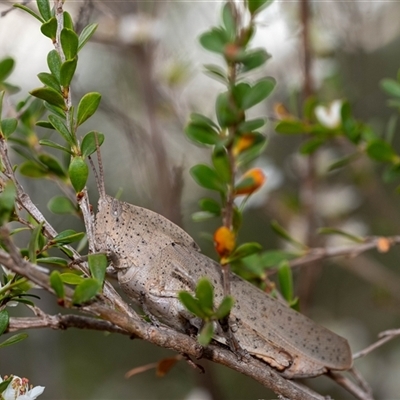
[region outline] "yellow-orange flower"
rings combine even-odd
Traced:
[[[217,252],[222,259],[227,256],[234,250],[235,246],[235,235],[228,227],[222,226],[215,231],[213,239],[214,239],[214,245]]]
[[[237,141],[234,146],[233,151],[234,156],[236,156],[242,152],[243,151],[247,149],[255,142],[256,137],[257,136],[251,133],[249,133],[241,136]]]
[[[249,195],[260,188],[265,182],[266,178],[262,170],[258,168],[253,168],[248,171],[243,175],[238,183],[235,188],[235,195]]]

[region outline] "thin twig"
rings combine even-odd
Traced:
[[[290,267],[297,267],[318,260],[323,260],[323,259],[341,256],[351,257],[355,257],[362,253],[372,249],[379,249],[379,244],[382,237],[375,236],[367,238],[363,243],[353,245],[322,248],[315,248],[311,249],[303,256],[290,261],[289,262]],[[400,236],[396,236],[386,237],[385,239],[392,245],[400,245]]]
[[[204,349],[192,338],[166,327],[155,327],[141,319],[136,313],[127,306],[130,312],[120,311],[114,302],[115,297],[106,298],[101,296],[91,303],[81,307],[82,311],[101,318],[140,338],[159,346],[171,349],[181,354],[186,354],[195,358],[203,357],[220,364],[225,365],[254,379],[277,393],[294,400],[323,400],[323,397],[310,389],[300,386],[294,382],[284,378],[275,370],[263,362],[250,357],[246,362],[239,360],[235,354],[219,345],[211,345]],[[0,248],[0,263],[9,269],[25,277],[36,284],[54,294],[53,289],[49,286],[49,276],[36,270],[31,263],[22,259],[16,251],[14,258]],[[67,297],[72,295],[72,289],[66,288]],[[64,305],[69,308],[70,302],[66,301]],[[11,247],[9,241],[6,247]],[[119,296],[116,292],[115,296]]]
[[[393,330],[389,330],[381,332],[377,337],[381,338],[374,343],[362,350],[354,354],[353,355],[353,360],[365,356],[376,349],[380,347],[384,344],[393,339],[399,336],[400,336],[400,329],[391,329]]]
[[[366,390],[356,384],[348,378],[342,374],[337,373],[329,371],[328,376],[330,377],[341,386],[354,395],[357,399],[362,400],[374,400],[374,398],[370,390]]]

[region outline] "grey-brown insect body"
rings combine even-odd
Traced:
[[[122,289],[133,300],[144,305],[149,312],[163,323],[179,331],[187,333],[191,327],[201,327],[201,321],[185,309],[178,299],[178,291],[185,290],[193,293],[198,280],[206,275],[214,286],[216,305],[223,299],[223,292],[221,267],[214,261],[199,252],[199,248],[194,241],[187,233],[167,219],[151,211],[122,202],[107,196],[99,200],[99,209],[96,219],[96,240],[99,251],[113,252],[117,260],[113,265],[118,271],[118,279]],[[351,368],[352,360],[349,344],[346,340],[269,296],[251,284],[232,273],[231,278],[231,292],[236,301],[230,316],[230,324],[236,338],[243,349],[281,371],[283,375],[289,378],[310,377],[319,375],[331,370],[345,370]],[[225,338],[217,331],[215,340],[225,343]]]

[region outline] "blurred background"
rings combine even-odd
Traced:
[[[210,240],[201,233],[214,231],[219,222],[193,223],[191,214],[198,210],[197,201],[207,193],[193,182],[188,172],[190,167],[199,162],[209,162],[210,151],[190,143],[183,132],[190,112],[197,111],[214,118],[214,100],[224,87],[202,73],[202,64],[222,62],[201,48],[197,39],[199,34],[218,22],[222,1],[94,1],[65,2],[65,8],[82,27],[89,22],[100,23],[95,36],[80,55],[76,79],[72,86],[74,102],[89,90],[102,93],[101,110],[84,127],[85,131],[98,130],[107,135],[102,150],[108,194],[114,195],[122,189],[122,200],[157,211],[185,228],[209,256],[215,257]],[[112,334],[70,330],[64,331],[38,330],[30,332],[29,340],[0,350],[0,375],[12,374],[28,377],[33,384],[47,387],[40,399],[272,399],[276,396],[257,383],[223,367],[205,362],[206,374],[202,376],[182,361],[165,377],[157,378],[153,369],[125,380],[124,374],[131,369],[175,354],[144,342]],[[396,113],[386,105],[387,98],[378,85],[382,78],[394,78],[400,66],[400,3],[378,1],[310,2],[309,34],[312,57],[311,80],[318,99],[328,103],[336,99],[349,99],[357,118],[369,124],[378,132],[383,132]],[[275,219],[301,241],[306,234],[307,223],[302,200],[306,159],[297,152],[302,140],[297,136],[278,136],[274,131],[274,104],[283,103],[292,112],[296,112],[304,84],[302,48],[302,25],[299,1],[276,1],[259,16],[255,45],[264,47],[272,56],[265,68],[257,71],[257,77],[272,76],[277,80],[277,89],[267,101],[250,112],[270,119],[266,132],[269,142],[264,154],[256,163],[268,176],[267,184],[249,202],[241,234],[242,241],[258,241],[267,250],[287,247],[271,231],[270,221]],[[375,341],[379,332],[398,327],[400,322],[400,299],[399,248],[394,248],[386,254],[371,251],[352,258],[330,259],[314,266],[316,271],[304,284],[307,269],[295,269],[296,289],[304,303],[302,311],[315,320],[347,338],[354,353]],[[363,158],[347,168],[329,171],[329,166],[343,154],[343,148],[323,146],[315,155],[316,177],[313,193],[318,226],[332,226],[359,235],[394,235],[400,232],[399,196],[391,185],[382,183],[382,167]],[[0,59],[10,56],[16,59],[16,67],[9,81],[22,87],[9,101],[14,104],[27,96],[28,91],[41,85],[36,74],[47,71],[46,56],[53,46],[40,32],[39,22],[20,10],[9,11],[12,2],[1,1],[0,6]],[[380,399],[399,399],[400,339],[396,339],[355,363]],[[60,191],[57,185],[45,180],[25,181],[21,178],[25,189],[58,231],[68,228],[83,230],[81,221],[52,214],[47,209],[48,200]],[[306,381],[320,392],[339,399],[353,398],[325,377]],[[63,312],[47,294],[37,291],[41,298],[37,304],[50,314]],[[343,238],[329,237],[325,244],[330,247],[346,244]],[[93,178],[88,185],[92,204],[98,200]],[[19,305],[15,315],[29,315]],[[394,135],[394,147],[400,149],[399,136]]]

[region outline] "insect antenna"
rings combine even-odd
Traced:
[[[100,198],[103,199],[106,197],[105,184],[104,177],[104,173],[101,154],[97,131],[95,133],[96,153],[97,157],[98,167],[98,172],[95,166],[91,157],[89,155],[89,161],[95,177],[96,183]]]

